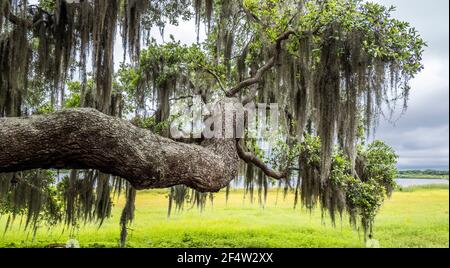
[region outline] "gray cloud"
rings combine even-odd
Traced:
[[[411,94],[409,104],[409,108],[404,115],[400,116],[398,112],[393,116],[395,122],[381,121],[374,138],[383,140],[395,148],[400,157],[399,168],[406,169],[418,169],[431,168],[448,169],[449,165],[449,55],[449,0],[441,0],[426,1],[420,0],[378,0],[377,2],[387,5],[393,5],[397,7],[395,14],[396,18],[410,22],[412,26],[416,28],[429,45],[424,54],[424,64],[425,68],[411,83]]]

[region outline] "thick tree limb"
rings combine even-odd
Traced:
[[[136,189],[165,188],[183,184],[203,192],[215,192],[226,186],[237,174],[238,170],[239,158],[236,153],[236,145],[235,140],[207,140],[202,146],[180,143],[155,135],[149,131],[138,128],[123,120],[105,115],[93,109],[76,109],[60,111],[50,115],[25,118],[0,118],[0,172],[14,172],[35,169],[47,169],[51,168],[62,169],[96,169],[102,172],[122,177],[130,182]]]
[[[277,39],[275,44],[274,51],[274,55],[258,70],[254,76],[245,80],[241,82],[233,88],[229,90],[226,94],[227,97],[233,97],[242,90],[250,86],[261,82],[263,75],[275,65],[277,61],[279,54],[281,51],[281,46],[283,41],[287,39],[296,32],[289,30],[280,35]]]

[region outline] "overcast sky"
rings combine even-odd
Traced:
[[[433,0],[429,1],[419,0],[378,0],[378,2],[388,5],[393,5],[397,7],[395,14],[397,18],[410,22],[428,43],[424,57],[425,69],[411,83],[411,95],[408,112],[394,123],[382,122],[376,133],[376,138],[384,140],[395,148],[400,157],[399,168],[403,169],[420,168],[431,168],[448,169],[449,165],[449,0]]]
[[[374,137],[383,140],[395,148],[400,157],[399,169],[449,169],[449,163],[449,0],[373,0],[389,6],[393,5],[397,7],[395,18],[410,22],[412,26],[416,28],[429,45],[426,49],[423,62],[426,68],[410,83],[412,87],[408,110],[403,116],[397,115],[395,122],[389,122],[382,119]],[[174,35],[176,40],[180,40],[182,43],[189,44],[196,42],[195,24],[193,20],[189,22],[182,22],[177,27],[168,25],[165,30],[165,39],[169,41],[169,34]],[[152,35],[160,42],[162,41],[159,33],[156,29]],[[117,44],[117,51],[122,52],[119,44]],[[205,36],[204,29],[201,36]]]

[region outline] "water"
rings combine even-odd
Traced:
[[[449,180],[441,179],[423,179],[410,178],[406,179],[397,179],[396,182],[402,187],[409,187],[414,186],[429,185],[440,184],[449,185]]]
[[[434,185],[438,184],[449,185],[449,180],[447,179],[431,179],[409,178],[398,178],[400,179],[396,179],[397,184],[402,187],[420,186],[425,185]],[[244,187],[243,178],[239,178],[241,179],[235,181],[231,183],[232,188],[239,189],[243,189]],[[276,183],[272,185],[269,185],[269,188],[277,188],[278,183]],[[291,185],[295,186],[297,182],[297,180],[295,179],[291,181]]]

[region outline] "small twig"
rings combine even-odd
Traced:
[[[225,94],[226,92],[226,90],[218,74],[216,74],[216,73],[205,66],[201,65],[201,68],[213,76],[219,85],[221,89]]]

